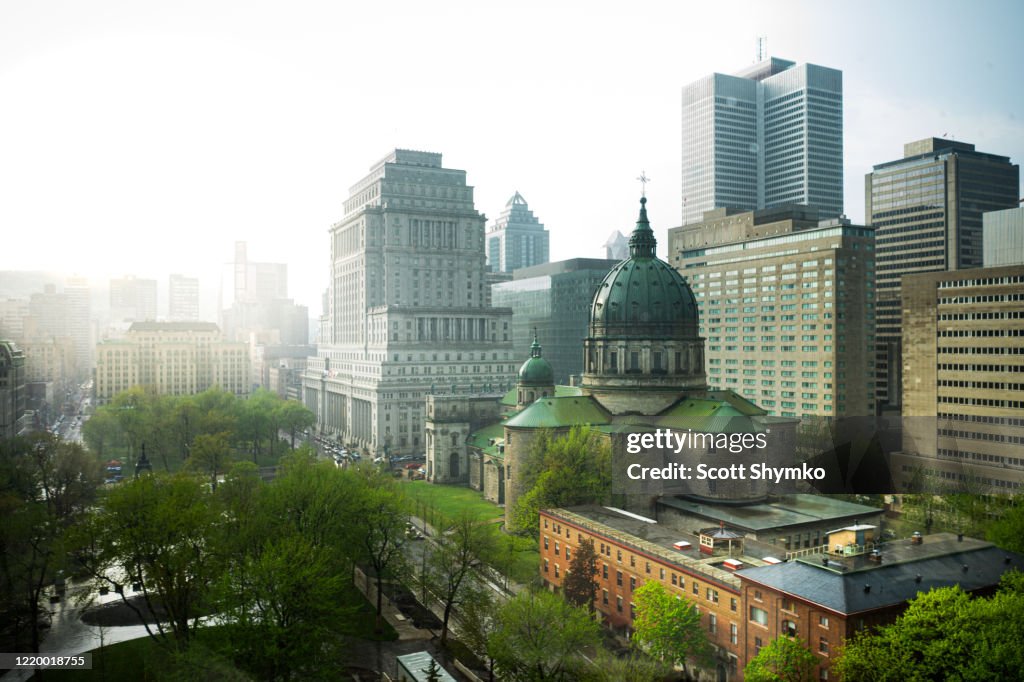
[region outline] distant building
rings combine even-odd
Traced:
[[[183,276],[179,274],[171,274],[169,280],[168,321],[199,321],[199,282],[198,278]]]
[[[876,344],[876,396],[880,409],[899,407],[902,393],[901,279],[907,275],[926,272],[963,270],[983,266],[983,214],[989,211],[1017,207],[1020,168],[1006,157],[976,151],[974,145],[940,138],[928,138],[904,145],[904,158],[876,165],[865,179],[866,222],[875,228],[876,250],[877,339]]]
[[[772,57],[733,75],[715,73],[682,88],[683,225],[700,221],[706,211],[724,207],[751,210],[796,203],[819,206],[825,217],[839,217],[843,212],[843,95],[841,71],[812,64],[800,64]]]
[[[605,252],[605,258],[610,260],[619,261],[628,258],[629,250],[628,241],[621,231],[615,230],[604,244]]]
[[[509,200],[501,214],[488,230],[486,235],[487,251],[487,261],[489,270],[499,272],[512,272],[517,269],[547,263],[549,259],[549,234],[544,227],[529,208],[525,199],[517,192]]]
[[[254,376],[253,380],[254,386],[265,388],[284,398],[301,395],[301,379],[307,367],[307,359],[316,354],[316,347],[311,345],[295,346],[273,345],[259,345],[254,348],[252,366]]]
[[[569,384],[571,376],[582,375],[583,365],[579,342],[586,334],[594,294],[604,278],[618,261],[577,258],[515,270],[512,280],[491,285],[493,305],[512,308],[512,335],[516,358],[528,357],[535,332],[544,342],[545,355],[556,369],[555,379],[558,384]]]
[[[904,485],[925,483],[937,489],[993,493],[1020,493],[1024,483],[1024,287],[1024,265],[905,275],[902,280],[903,390],[904,451],[894,458],[894,474]]]
[[[93,366],[94,341],[96,337],[95,327],[92,318],[90,300],[91,296],[88,282],[85,278],[74,277],[66,279],[64,293],[67,299],[67,332],[71,337],[75,347],[76,367],[77,378],[82,381],[89,376]]]
[[[1024,264],[1024,205],[1015,208],[998,211],[990,211],[983,214],[983,264],[985,268]]]
[[[852,225],[845,218],[819,221],[817,208],[790,206],[751,212],[722,209],[706,212],[703,221],[669,230],[671,261],[688,281],[700,308],[700,332],[704,339],[709,387],[731,389],[774,415],[788,417],[819,416],[841,417],[874,415],[874,233],[870,228]]]
[[[377,454],[420,454],[424,452],[424,410],[428,394],[486,394],[511,387],[515,369],[511,335],[511,310],[489,306],[486,284],[484,217],[474,207],[473,188],[466,183],[466,171],[442,167],[442,154],[397,149],[372,167],[369,174],[351,188],[343,219],[330,229],[330,283],[327,314],[316,358],[311,358],[303,381],[304,403],[317,415],[318,432]]]
[[[246,242],[235,242],[235,261],[228,266],[221,288],[221,324],[226,340],[244,341],[254,346],[259,344],[280,345],[306,345],[309,340],[309,308],[294,303],[287,295],[287,264],[248,261]]]
[[[25,358],[19,347],[11,341],[0,341],[0,438],[11,438],[26,433],[31,425],[27,411],[27,395],[25,375]]]
[[[94,388],[97,404],[106,403],[118,393],[134,386],[152,386],[162,395],[191,395],[216,387],[243,397],[249,394],[251,385],[248,348],[245,343],[224,341],[216,324],[205,322],[137,322],[132,324],[124,339],[105,341],[96,346],[97,362]]]
[[[130,275],[123,278],[110,280],[110,318],[112,322],[131,322],[156,321],[157,315],[157,280],[143,279]]]

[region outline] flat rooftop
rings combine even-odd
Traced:
[[[836,521],[833,527],[841,527],[846,520],[868,519],[882,513],[880,509],[831,497],[808,494],[795,494],[764,502],[757,502],[749,504],[716,504],[712,502],[700,502],[680,497],[661,497],[656,504],[694,516],[752,532],[831,521]]]
[[[718,567],[726,558],[738,559],[747,567],[769,565],[760,558],[740,554],[741,549],[737,549],[731,557],[722,555],[711,556],[700,553],[698,536],[676,530],[667,526],[625,511],[594,505],[588,505],[565,509],[551,509],[540,512],[553,518],[571,523],[604,536],[624,547],[633,549],[676,566],[685,571],[699,574],[703,577],[735,589],[740,587],[735,573]],[[682,540],[692,543],[688,549],[679,550],[673,544]]]

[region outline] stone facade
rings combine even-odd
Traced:
[[[511,336],[511,310],[489,306],[484,259],[484,216],[474,209],[473,188],[466,184],[466,171],[443,168],[440,154],[397,149],[371,168],[371,173],[353,186],[344,205],[345,217],[330,229],[331,281],[327,298],[327,312],[317,356],[310,359],[303,383],[303,401],[317,416],[318,432],[375,454],[419,454],[425,452],[425,397],[438,394],[471,395],[507,390],[512,385],[515,367]]]
[[[124,339],[101,342],[96,348],[97,362],[94,390],[97,404],[106,403],[118,393],[134,386],[152,386],[162,395],[186,395],[199,393],[215,386],[240,396],[248,395],[251,387],[248,349],[245,343],[223,341],[217,324],[201,322],[138,322],[132,324]]]
[[[893,475],[906,486],[922,476],[938,490],[963,490],[988,493],[1020,493],[1024,483],[1024,287],[1024,265],[905,275],[902,286],[903,381],[904,451],[894,456]]]

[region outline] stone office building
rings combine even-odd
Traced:
[[[788,417],[818,416],[837,417],[874,415],[874,232],[869,228],[852,225],[846,219],[818,220],[818,210],[803,205],[749,212],[720,209],[706,213],[702,222],[669,230],[671,262],[688,281],[700,308],[700,334],[706,337],[707,377],[709,386],[733,390],[774,415]]]
[[[319,433],[375,454],[423,454],[426,395],[487,393],[507,390],[514,382],[515,362],[512,346],[510,309],[490,307],[485,274],[484,217],[474,207],[473,188],[466,184],[466,171],[442,167],[441,154],[397,149],[372,167],[370,173],[351,188],[342,220],[330,228],[331,278],[322,338],[316,358],[310,358],[303,381],[303,402],[316,414]]]
[[[906,275],[902,283],[903,386],[904,450],[894,459],[894,473],[905,485],[922,475],[937,487],[989,493],[1020,493],[1024,484],[1024,264],[999,267]]]

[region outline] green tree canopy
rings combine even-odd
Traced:
[[[811,682],[816,679],[814,674],[818,663],[816,656],[808,650],[807,645],[803,640],[782,635],[762,647],[756,656],[748,662],[744,670],[744,679],[748,682]]]
[[[544,432],[539,435],[523,463],[520,484],[524,493],[518,498],[513,515],[516,528],[532,534],[537,532],[540,509],[606,502],[611,496],[611,449],[607,442],[596,432],[585,426],[579,426],[562,435]]]
[[[894,623],[874,631],[865,631],[846,643],[832,667],[847,681],[948,680],[970,681],[1024,679],[1024,651],[1020,645],[1024,638],[1024,574],[1013,572],[1005,576],[998,592],[991,598],[971,598],[958,587],[938,588],[918,595]]]
[[[588,665],[582,655],[584,649],[597,646],[599,642],[599,627],[586,610],[573,607],[558,596],[546,591],[521,593],[502,606],[497,617],[497,628],[490,641],[490,651],[502,673],[502,678],[534,682],[577,679],[583,676]]]
[[[593,614],[595,608],[595,597],[598,585],[595,579],[598,573],[597,561],[598,557],[593,541],[588,538],[581,542],[572,555],[568,573],[563,581],[562,588],[563,594],[566,600],[575,606],[585,608]]]
[[[633,595],[635,610],[633,641],[657,659],[671,666],[681,666],[685,672],[688,659],[706,660],[712,651],[700,623],[700,614],[688,600],[673,595],[660,583],[651,580],[638,588]]]

